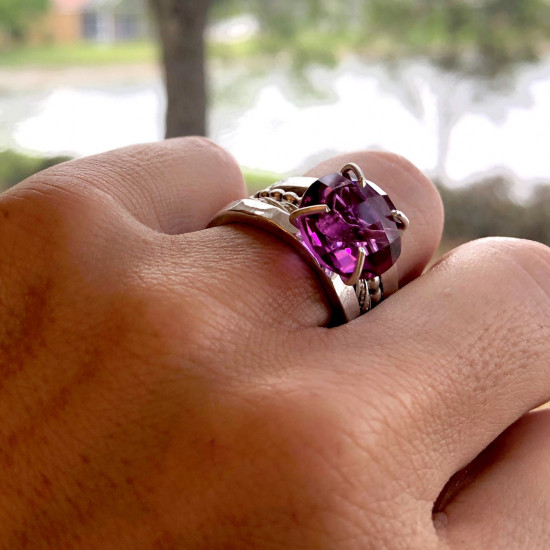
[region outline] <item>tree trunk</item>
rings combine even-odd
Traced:
[[[453,129],[463,114],[465,107],[464,103],[465,99],[460,95],[463,90],[461,81],[456,73],[448,72],[443,70],[441,76],[441,86],[436,90],[437,96],[438,118],[437,131],[438,145],[436,170],[435,172],[439,182],[447,184],[452,180],[449,176],[447,167]]]
[[[164,74],[167,97],[166,126],[166,138],[187,135],[206,135],[206,119],[207,97],[205,69],[205,43],[204,36],[210,0],[149,0],[156,20],[163,52]]]

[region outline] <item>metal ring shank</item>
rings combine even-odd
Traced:
[[[235,223],[245,223],[259,227],[270,232],[294,248],[311,267],[319,279],[325,291],[333,312],[331,326],[339,325],[350,321],[358,317],[361,313],[355,289],[345,285],[339,275],[324,270],[301,242],[298,230],[289,221],[289,214],[282,209],[254,198],[249,198],[233,202],[221,211],[210,223],[208,227],[212,227]],[[290,178],[297,180],[311,180],[307,185],[313,182],[315,178]],[[280,182],[277,187],[281,187]]]

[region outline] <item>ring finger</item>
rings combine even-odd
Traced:
[[[225,324],[229,319],[238,320],[240,330],[246,322],[252,327],[267,326],[291,330],[301,327],[322,326],[328,323],[331,312],[319,281],[314,273],[291,247],[264,231],[239,224],[233,224],[170,240],[168,250],[162,249],[162,255],[170,270],[181,270],[181,258],[185,256],[197,271],[194,283],[199,295],[203,295],[212,307],[203,309],[206,316],[214,306],[217,315]],[[439,242],[443,220],[441,200],[433,184],[406,160],[393,154],[370,152],[356,152],[331,159],[314,168],[308,175],[319,176],[340,170],[346,162],[356,162],[363,170],[366,177],[381,186],[393,200],[397,208],[405,212],[411,221],[410,230],[405,233],[403,241],[403,252],[398,261],[400,284],[405,284],[419,275],[430,260]]]

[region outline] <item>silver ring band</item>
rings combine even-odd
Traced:
[[[217,214],[207,227],[214,227],[234,223],[250,224],[268,231],[280,238],[295,249],[312,268],[318,277],[326,293],[333,312],[330,325],[334,326],[349,322],[370,310],[383,299],[383,287],[381,277],[377,276],[369,279],[359,279],[354,286],[346,284],[338,274],[330,271],[319,264],[303,243],[300,232],[291,222],[291,214],[298,210],[300,201],[305,192],[318,179],[309,177],[292,177],[276,183],[248,198],[233,202]]]

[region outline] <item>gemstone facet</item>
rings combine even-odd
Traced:
[[[401,237],[397,223],[392,214],[395,207],[385,192],[368,180],[363,188],[362,183],[348,178],[339,173],[335,173],[320,178],[310,186],[303,196],[300,204],[300,208],[322,204],[326,204],[331,212],[300,216],[296,221],[304,243],[313,255],[322,266],[339,274],[343,279],[350,278],[355,268],[359,254],[359,247],[363,247],[367,253],[361,278],[366,279],[381,275],[392,267],[400,255],[401,249]]]

